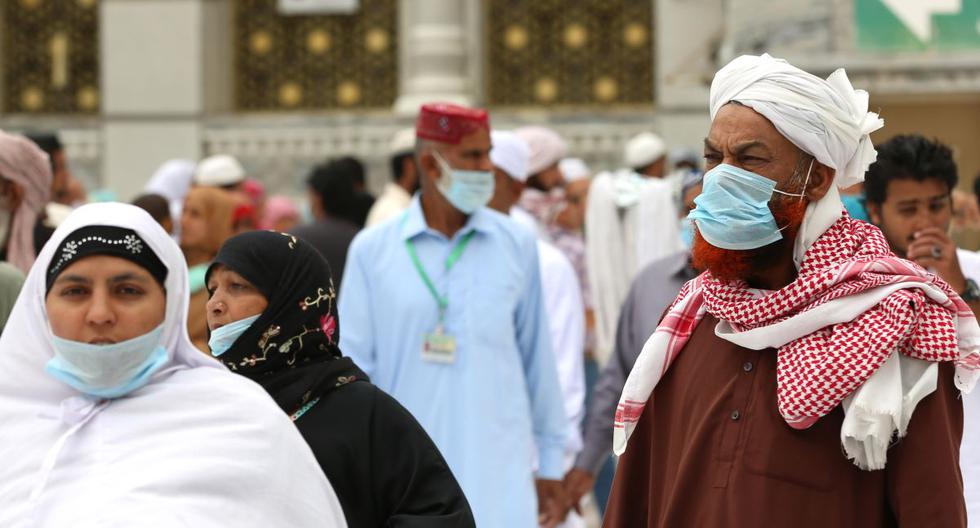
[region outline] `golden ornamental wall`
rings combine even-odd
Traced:
[[[277,0],[235,0],[235,51],[236,103],[238,109],[248,111],[311,109],[347,109],[389,107],[394,103],[397,93],[397,0],[361,0],[359,10],[353,15],[283,16],[277,12]]]
[[[487,44],[486,85],[488,102],[492,105],[523,105],[548,106],[571,105],[652,104],[654,96],[653,61],[653,2],[649,0],[582,0],[571,2],[560,0],[484,0]]]
[[[4,90],[3,111],[7,113],[58,114],[89,114],[99,112],[99,36],[97,0],[2,0],[2,18],[3,82]]]

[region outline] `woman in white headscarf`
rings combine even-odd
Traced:
[[[231,373],[196,350],[189,341],[185,323],[188,306],[187,269],[178,247],[146,212],[125,204],[92,204],[78,209],[61,225],[35,261],[0,340],[0,510],[0,526],[156,527],[189,526],[199,527],[346,526],[338,500],[301,436],[260,386]]]

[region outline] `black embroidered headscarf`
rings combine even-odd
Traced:
[[[261,384],[285,412],[292,413],[304,404],[336,387],[367,378],[339,349],[339,322],[337,314],[336,295],[329,266],[322,256],[309,244],[291,235],[269,231],[251,231],[230,238],[221,248],[207,272],[207,279],[219,264],[237,273],[254,285],[268,301],[268,306],[256,321],[218,359],[231,370]]]
[[[46,291],[50,291],[54,282],[63,271],[76,261],[85,257],[95,255],[105,255],[119,257],[130,261],[147,270],[158,283],[163,287],[168,273],[167,268],[155,253],[149,249],[144,240],[134,230],[115,226],[89,225],[78,229],[67,236],[57,248],[46,273]]]

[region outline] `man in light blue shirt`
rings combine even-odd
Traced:
[[[350,248],[340,296],[340,317],[345,325],[340,347],[380,386],[410,410],[436,442],[470,501],[478,526],[525,527],[538,526],[538,496],[544,525],[560,521],[567,501],[560,483],[567,424],[542,301],[535,238],[503,215],[483,207],[493,193],[489,124],[485,111],[441,104],[423,106],[417,122],[417,158],[422,178],[422,190],[404,214],[358,234]]]

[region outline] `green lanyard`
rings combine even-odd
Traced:
[[[431,279],[424,269],[415,249],[413,242],[410,239],[405,241],[408,252],[417,271],[431,294],[436,301],[439,309],[439,319],[440,325],[444,320],[445,313],[448,306],[448,299],[444,296],[440,295]],[[446,259],[445,268],[447,274],[460,258],[475,232],[471,231],[461,237]]]

